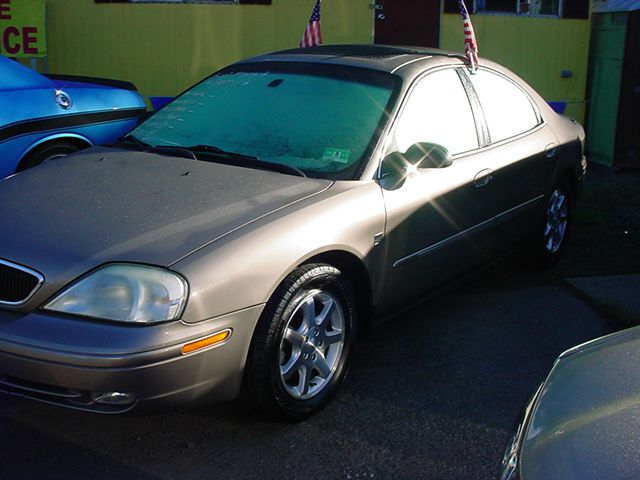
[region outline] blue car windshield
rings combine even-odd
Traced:
[[[360,173],[386,119],[385,111],[391,102],[397,83],[397,78],[387,73],[351,67],[299,63],[272,62],[266,63],[235,65],[209,77],[184,93],[131,132],[137,139],[151,146],[191,147],[206,146],[296,168],[310,176],[339,179],[353,178]]]

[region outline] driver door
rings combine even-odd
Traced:
[[[484,141],[482,130],[478,128],[466,91],[455,68],[446,68],[429,73],[418,80],[409,93],[394,127],[386,153],[404,152],[416,142],[430,142],[444,146],[453,157],[453,162],[449,167],[422,169],[407,164],[405,179],[399,186],[385,186],[384,179],[380,181],[387,214],[384,248],[386,260],[380,312],[412,299],[430,287],[456,275],[487,258],[493,249],[493,241],[483,227],[500,208],[496,187],[483,172],[490,172],[489,167],[478,162],[474,153]]]

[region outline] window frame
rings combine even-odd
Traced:
[[[483,123],[486,131],[486,141],[488,142],[479,148],[491,147],[510,142],[534,132],[545,125],[545,121],[537,104],[528,92],[520,85],[506,75],[496,70],[482,66],[478,69],[496,75],[515,86],[525,97],[533,109],[537,120],[536,125],[526,130],[505,138],[495,141],[491,140],[491,133],[484,112],[484,108],[469,76],[470,74],[462,69],[461,74],[467,76],[467,82],[463,81],[463,85],[469,90],[468,93],[469,98],[474,97],[477,99],[477,106],[472,104],[472,108],[478,108],[478,116]]]

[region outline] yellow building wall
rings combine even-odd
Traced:
[[[132,81],[145,96],[173,96],[215,70],[240,59],[265,52],[297,46],[314,4],[314,0],[272,0],[272,5],[123,3],[97,4],[92,0],[46,0],[48,54],[47,67],[49,72],[105,77]],[[526,18],[502,15],[472,15],[481,55],[506,65],[526,80],[549,101],[567,101],[567,115],[584,121],[585,97],[590,25],[589,20],[569,20],[549,18]],[[372,43],[372,18],[369,0],[322,0],[322,29],[325,43]],[[459,15],[443,14],[441,20],[441,48],[458,51],[462,50],[462,27]],[[560,78],[561,70],[572,70],[572,78]]]
[[[565,115],[584,121],[590,27],[590,20],[582,20],[509,16],[505,15],[481,15],[472,15],[472,21],[477,39],[480,56],[493,60],[509,68],[523,78],[532,86],[548,101],[559,101],[568,102]],[[463,38],[461,16],[452,14],[443,14],[441,25],[441,48],[459,51],[463,50]],[[561,78],[562,70],[570,70],[574,74],[569,78]]]
[[[174,96],[213,71],[242,58],[275,50],[297,47],[314,5],[315,0],[272,0],[272,5],[198,4],[97,4],[92,0],[47,0],[48,72],[105,77],[133,81],[143,94],[151,96]],[[322,0],[322,31],[325,43],[371,43],[372,12],[369,6],[370,0]]]

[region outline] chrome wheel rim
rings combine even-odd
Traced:
[[[279,374],[282,385],[287,393],[295,399],[304,400],[318,395],[329,383],[338,368],[345,341],[344,330],[345,322],[343,309],[338,299],[330,293],[322,290],[314,290],[306,293],[288,318],[279,348]]]
[[[552,192],[547,210],[547,219],[544,234],[544,245],[546,250],[550,253],[554,253],[558,251],[562,244],[565,238],[568,220],[569,207],[567,198],[562,190],[557,189]]]
[[[57,153],[46,157],[41,160],[40,163],[41,164],[60,158],[61,158],[68,155],[67,153]]]

